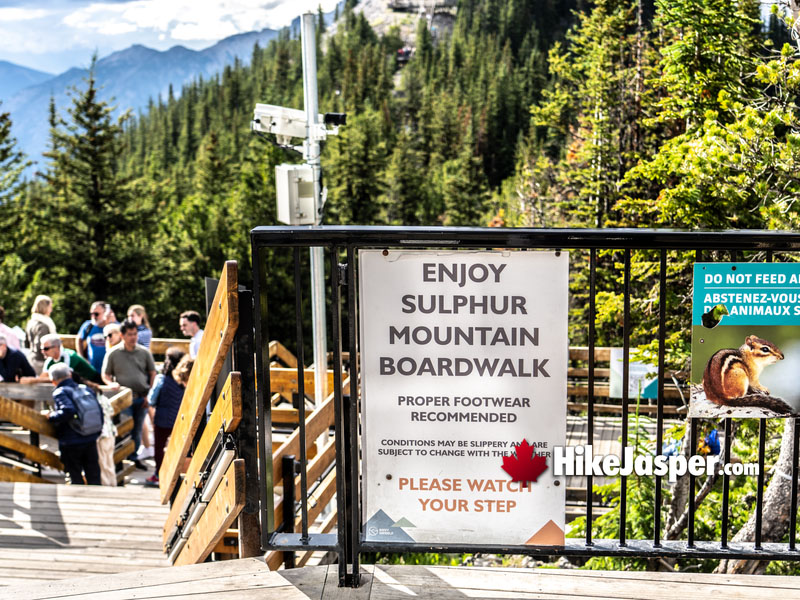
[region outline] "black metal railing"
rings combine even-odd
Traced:
[[[668,310],[667,296],[672,283],[667,272],[672,260],[688,255],[708,261],[735,260],[771,261],[776,253],[800,252],[800,234],[765,231],[698,232],[634,229],[545,229],[410,228],[342,226],[338,227],[258,227],[251,234],[253,252],[258,403],[262,417],[259,438],[261,456],[267,456],[271,445],[269,332],[286,329],[285,323],[276,323],[276,315],[283,306],[272,306],[269,299],[278,281],[288,281],[285,273],[275,270],[275,257],[282,252],[292,259],[279,264],[293,265],[295,331],[300,392],[300,428],[304,421],[303,323],[310,319],[310,311],[304,309],[303,293],[308,287],[302,251],[312,247],[323,247],[327,258],[328,334],[332,351],[334,414],[332,431],[336,444],[337,534],[310,533],[306,509],[309,482],[301,476],[299,498],[290,497],[293,511],[299,507],[301,518],[300,532],[295,533],[293,525],[279,532],[274,524],[273,471],[283,467],[260,461],[262,542],[263,550],[297,551],[324,550],[338,553],[340,585],[358,586],[360,552],[484,552],[539,555],[693,558],[725,558],[798,560],[796,532],[798,461],[798,418],[794,424],[789,543],[763,542],[761,530],[764,501],[764,466],[766,442],[766,421],[762,419],[759,429],[755,540],[751,542],[731,542],[729,511],[730,476],[722,475],[721,539],[697,541],[695,527],[694,476],[690,476],[686,540],[667,540],[664,535],[662,477],[655,477],[652,538],[631,540],[628,535],[627,477],[621,475],[618,539],[599,539],[593,536],[592,476],[586,478],[586,514],[585,537],[567,539],[564,547],[550,547],[364,542],[360,496],[358,332],[357,250],[367,248],[406,249],[479,249],[483,248],[571,250],[583,257],[579,268],[588,269],[584,344],[588,344],[587,436],[590,444],[595,436],[595,353],[597,330],[598,261],[609,252],[621,253],[622,274],[618,288],[623,293],[622,340],[623,352],[622,445],[628,444],[628,414],[632,400],[628,396],[629,352],[632,341],[632,253],[645,250],[655,254],[656,261],[658,375],[655,447],[659,453],[664,443],[664,390]],[[730,462],[732,419],[725,418],[723,459]],[[689,419],[690,452],[696,451],[698,419]],[[300,473],[305,471],[305,431],[300,432]],[[349,379],[349,394],[343,389],[343,372]],[[684,298],[691,294],[684,276]],[[284,476],[284,490],[294,486]]]

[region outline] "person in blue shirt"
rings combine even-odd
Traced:
[[[13,382],[18,381],[20,377],[35,377],[36,373],[23,353],[19,350],[9,348],[5,336],[0,335],[0,377],[2,381]]]
[[[54,409],[48,415],[48,421],[55,425],[61,459],[73,485],[82,485],[85,479],[87,485],[102,485],[96,441],[101,432],[83,436],[69,425],[70,421],[76,417],[77,413],[73,397],[77,393],[82,393],[72,378],[70,369],[65,363],[55,363],[48,372],[55,387],[53,393]],[[93,395],[95,393],[89,388],[82,388]]]
[[[97,372],[101,372],[104,358],[106,353],[106,346],[103,331],[104,325],[117,322],[109,305],[101,301],[96,301],[91,305],[90,318],[82,324],[77,335],[76,349],[79,355],[88,360]]]

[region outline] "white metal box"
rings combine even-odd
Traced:
[[[280,164],[276,168],[277,218],[279,222],[291,225],[306,225],[315,223],[315,205],[314,188],[312,168],[307,165]]]

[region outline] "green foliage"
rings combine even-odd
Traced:
[[[30,283],[13,291],[29,302],[34,294],[45,293],[52,296],[60,309],[53,316],[60,327],[85,315],[92,300],[114,297],[122,304],[138,301],[131,284],[135,282],[138,289],[147,289],[158,276],[150,250],[156,221],[151,196],[138,193],[131,180],[120,172],[118,158],[123,151],[122,136],[124,118],[111,120],[112,107],[97,99],[97,87],[92,66],[82,88],[73,90],[72,103],[65,121],[51,108],[51,149],[46,153],[49,163],[43,182],[31,185],[17,209],[18,226],[13,233],[18,261]]]
[[[27,283],[21,259],[15,253],[14,232],[19,222],[19,208],[24,192],[21,180],[22,172],[29,164],[23,155],[16,147],[16,141],[11,134],[11,121],[8,113],[0,112],[0,258],[0,304],[6,309],[6,320],[12,323],[20,321],[27,312],[20,301],[19,291],[26,289]]]
[[[627,478],[626,503],[626,527],[625,534],[628,539],[652,539],[653,534],[654,512],[655,481],[653,477],[634,475]],[[594,492],[599,495],[602,501],[610,507],[609,511],[593,519],[592,524],[592,537],[599,539],[620,539],[620,517],[621,479],[616,477],[611,483],[602,486],[594,485]],[[644,424],[653,422],[650,418],[639,416],[638,413],[629,417],[629,427],[627,445],[633,449],[634,457],[653,454],[654,444],[649,438]],[[610,557],[593,557],[586,563],[585,568],[592,569],[608,569],[615,570],[626,569],[645,570],[647,563],[647,559],[637,559]],[[567,537],[585,537],[587,524],[585,517],[579,517],[569,524]]]
[[[628,539],[653,539],[655,478],[632,475],[627,478],[626,509],[626,535]],[[739,530],[748,520],[755,504],[757,477],[739,476],[730,478],[729,505],[729,535]],[[704,500],[695,509],[695,540],[720,540],[721,533],[722,478],[719,477]],[[594,491],[610,507],[609,511],[592,520],[592,537],[598,539],[618,539],[620,531],[620,508],[621,479],[617,478],[607,485],[594,487]],[[742,420],[735,435],[732,456],[745,463],[757,462],[759,419]],[[644,425],[652,420],[637,414],[629,417],[628,445],[634,449],[634,456],[651,455],[655,452],[655,440],[649,437]],[[651,568],[646,559],[606,557],[594,557],[585,564],[586,569],[643,570]],[[780,441],[783,424],[782,420],[772,420],[768,425],[765,471],[770,472],[778,457]],[[717,560],[679,559],[674,566],[679,571],[692,570],[710,572],[717,566]],[[662,526],[666,523],[668,508],[672,500],[671,487],[665,477],[662,481],[663,500],[661,518]],[[568,537],[581,538],[586,536],[586,518],[581,516],[569,524]],[[664,441],[685,440],[686,424],[678,424],[664,432]],[[713,429],[722,429],[722,422],[703,420],[699,425],[700,439]],[[774,574],[797,573],[797,566],[776,562],[771,568]],[[703,477],[698,479],[693,496],[706,481]],[[684,529],[676,539],[685,540],[688,534]],[[661,530],[662,539],[666,539],[666,530]]]
[[[23,155],[16,147],[16,141],[11,134],[11,122],[9,113],[0,111],[0,205],[4,206],[15,201],[21,190],[21,173],[28,164]]]
[[[358,224],[369,224],[378,222],[381,211],[379,199],[385,187],[382,176],[387,160],[386,144],[381,133],[381,116],[376,110],[368,109],[349,121],[347,128],[330,143],[328,157],[325,162],[326,172],[330,174],[326,180],[329,191],[327,210],[330,222]]]

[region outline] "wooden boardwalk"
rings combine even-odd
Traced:
[[[244,559],[108,576],[101,576],[0,589],[0,600],[48,600],[58,598],[73,598],[83,600],[121,600],[137,598],[179,600],[257,599],[262,600],[379,600],[391,598],[413,598],[417,600],[462,600],[478,598],[549,599],[627,599],[674,600],[678,598],[717,598],[733,600],[776,596],[783,600],[800,599],[800,579],[780,576],[724,575],[680,573],[585,571],[549,569],[528,570],[522,569],[367,565],[362,568],[362,585],[359,589],[338,588],[338,566],[332,565],[270,572],[260,559]]]
[[[0,482],[0,585],[13,585],[37,580],[60,579],[89,575],[166,567],[168,563],[162,551],[161,533],[168,509],[159,503],[158,490],[129,485],[125,487],[77,486]]]

